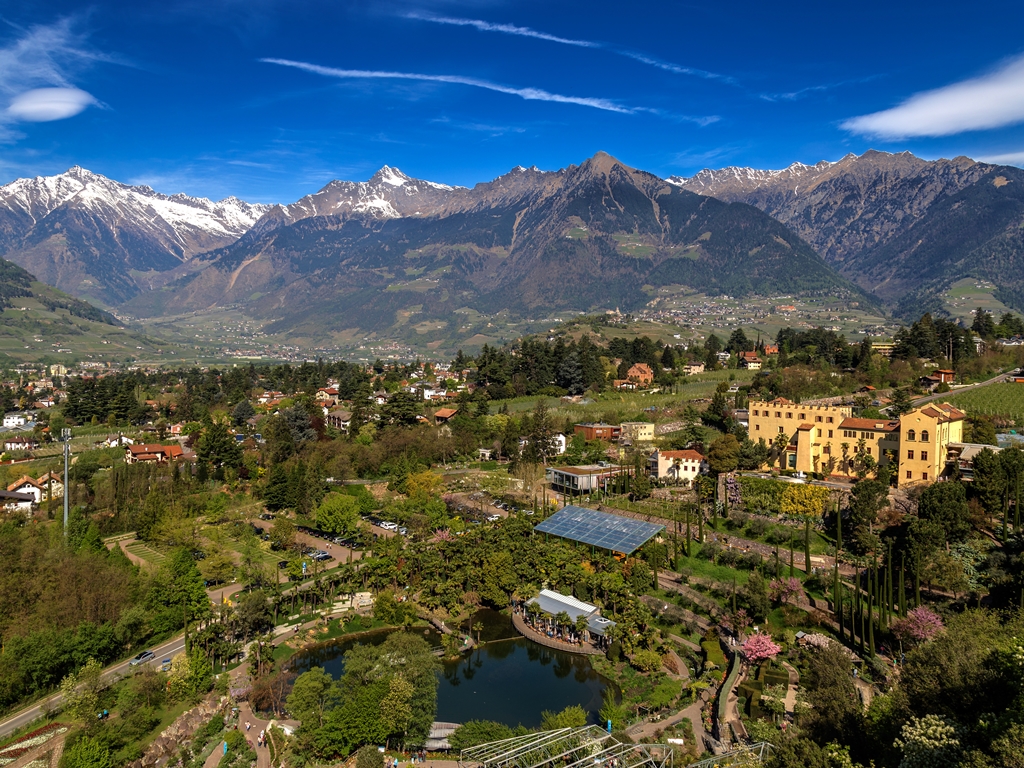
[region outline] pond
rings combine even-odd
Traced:
[[[578,704],[588,713],[590,721],[596,723],[604,691],[609,682],[596,673],[586,657],[542,647],[517,635],[508,617],[495,611],[481,610],[473,617],[472,624],[482,624],[481,637],[483,645],[458,659],[444,662],[439,676],[437,721],[462,723],[474,719],[494,720],[510,725],[540,726],[542,710],[556,711]],[[343,672],[344,653],[358,643],[379,644],[394,630],[380,630],[362,635],[355,639],[341,639],[319,645],[296,655],[292,663],[296,671],[301,672],[320,665],[337,680]],[[432,645],[440,647],[440,636],[436,631],[418,629]]]

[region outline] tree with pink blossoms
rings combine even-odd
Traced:
[[[906,618],[898,619],[892,623],[892,633],[899,641],[901,645],[901,652],[904,643],[908,645],[916,645],[924,643],[930,640],[944,628],[943,621],[939,615],[925,606],[921,606],[909,611]]]
[[[803,587],[801,581],[795,577],[789,577],[773,580],[769,586],[769,592],[772,600],[779,604],[783,604],[787,602],[792,598],[796,598],[798,604],[803,593]]]
[[[745,659],[751,664],[755,665],[765,661],[769,661],[781,652],[782,648],[779,645],[772,641],[770,636],[764,633],[759,633],[751,636],[744,642],[741,650]]]

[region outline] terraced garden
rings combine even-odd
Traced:
[[[128,552],[155,567],[160,565],[167,560],[166,556],[143,543],[139,541],[134,541],[123,548]]]

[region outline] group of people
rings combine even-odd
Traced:
[[[264,729],[261,729],[257,737],[256,746],[257,748],[261,748],[265,746],[267,739],[266,733]],[[250,721],[245,721],[245,729],[247,733],[251,730],[252,725]],[[249,743],[251,747],[252,745],[251,739]]]
[[[410,752],[409,764],[422,763],[426,763],[426,752],[422,750]],[[385,768],[399,768],[399,760],[396,756],[395,758],[387,758],[385,761]]]

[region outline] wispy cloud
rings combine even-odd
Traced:
[[[543,101],[579,105],[607,111],[628,114],[635,113],[638,109],[624,106],[608,99],[600,98],[568,96],[554,93],[538,88],[516,88],[481,79],[454,75],[437,75],[390,71],[340,69],[284,59],[270,58],[262,58],[262,62],[291,67],[329,77],[345,79],[391,79],[446,83],[464,85],[517,96],[526,100]]]
[[[440,16],[419,12],[405,13],[406,18],[448,25],[471,27],[487,32],[495,32],[538,39],[561,44],[579,47],[605,50],[675,74],[688,75],[708,79],[715,79],[730,83],[736,83],[732,77],[692,67],[685,66],[666,61],[645,53],[623,48],[602,42],[566,38],[521,26],[488,22],[483,20],[457,17]]]
[[[769,93],[758,94],[760,99],[771,102],[784,101],[795,101],[815,93],[821,93],[852,84],[862,84],[879,79],[882,75],[872,75],[864,77],[851,79],[831,83],[809,86],[789,92]]]
[[[407,18],[448,25],[473,27],[481,31],[497,32],[514,35],[533,38],[577,47],[596,48],[603,47],[599,43],[588,41],[565,38],[531,29],[510,24],[497,24],[481,20],[440,16],[414,12],[405,14]]]
[[[670,165],[687,168],[700,167],[706,167],[711,164],[720,164],[750,147],[745,145],[725,145],[701,151],[697,149],[685,150],[674,154],[669,160]]]
[[[1024,167],[1024,150],[1020,151],[991,155],[987,155],[976,158],[983,162],[1001,165],[1010,165]]]
[[[507,126],[473,122],[469,122],[454,120],[446,117],[431,119],[432,123],[442,124],[456,129],[474,132],[485,133],[495,136],[499,136],[511,133],[521,134],[526,132],[526,128],[519,126]]]
[[[915,95],[891,109],[849,119],[842,124],[843,128],[854,133],[891,139],[927,136],[946,136],[974,130],[992,129],[1024,122],[1024,56],[1018,56],[1007,61],[989,73]]]
[[[49,25],[38,25],[26,29],[15,28],[18,37],[0,48],[0,138],[12,139],[17,135],[7,127],[11,124],[22,121],[43,121],[64,119],[79,113],[87,107],[98,103],[94,97],[74,86],[74,76],[83,66],[100,61],[112,61],[111,57],[90,48],[86,43],[85,36],[75,31],[74,19],[66,18]]]
[[[677,74],[689,75],[707,79],[713,79],[728,83],[735,84],[735,79],[730,76],[720,74],[701,69],[684,66],[662,60],[644,53],[623,49],[611,48],[613,52],[663,70]]]

